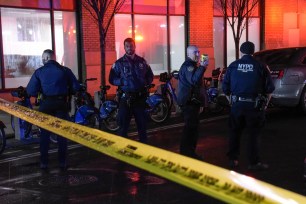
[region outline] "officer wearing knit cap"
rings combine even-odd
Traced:
[[[272,93],[275,88],[269,71],[266,65],[263,65],[252,56],[254,52],[255,47],[252,42],[247,41],[241,44],[240,50],[243,55],[241,58],[231,63],[227,69],[222,85],[222,89],[227,96],[231,97],[231,110],[229,120],[229,126],[230,130],[229,137],[229,147],[227,155],[230,161],[230,167],[235,168],[239,166],[240,144],[240,140],[244,128],[247,128],[248,133],[247,152],[247,156],[249,163],[248,169],[253,170],[260,170],[267,169],[268,165],[261,162],[259,154],[259,135],[261,130],[264,126],[265,120],[265,111]]]
[[[242,44],[240,47],[240,51],[244,54],[252,55],[254,52],[255,46],[252,42],[248,41],[247,41],[243,43]]]

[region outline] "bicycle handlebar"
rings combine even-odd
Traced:
[[[26,88],[22,86],[20,86],[16,89],[11,91],[11,95],[14,97],[22,98],[26,98],[29,97],[27,93]]]

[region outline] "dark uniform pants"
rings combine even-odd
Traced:
[[[195,157],[196,155],[195,151],[198,139],[199,114],[200,106],[201,105],[197,105],[189,104],[182,107],[182,111],[184,120],[184,127],[180,145],[180,153],[187,156],[191,157]]]
[[[229,122],[230,131],[229,140],[229,150],[227,154],[230,160],[238,160],[240,152],[240,140],[243,130],[246,129],[248,134],[247,143],[247,154],[248,160],[251,165],[260,162],[259,153],[259,136],[261,131],[264,126],[265,122],[265,115],[264,111],[259,111],[254,108],[254,103],[246,102],[238,102],[233,104],[230,115]]]
[[[145,98],[141,98],[129,104],[127,101],[127,98],[121,98],[119,105],[118,116],[118,122],[119,126],[118,135],[119,135],[123,137],[127,137],[127,135],[130,124],[131,119],[134,114],[134,116],[137,127],[139,137],[139,141],[143,143],[147,143],[147,135],[146,131],[147,127],[147,116],[145,108],[146,105]]]
[[[67,102],[64,100],[50,99],[46,99],[42,101],[39,108],[39,111],[59,118],[67,120],[69,119]],[[50,132],[44,129],[41,129],[40,144],[40,158],[41,164],[48,165],[48,154],[50,139]],[[66,165],[67,143],[67,139],[63,137],[59,136],[57,136],[58,144],[58,158],[60,166],[64,166]]]

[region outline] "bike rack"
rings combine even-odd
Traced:
[[[37,142],[39,141],[37,137],[32,137],[35,135],[35,131],[31,130],[29,138],[25,138],[25,131],[22,127],[21,129],[21,122],[22,122],[19,118],[15,117],[14,117],[15,137],[16,140],[20,140],[19,141],[28,143]],[[38,134],[37,132],[36,134]]]

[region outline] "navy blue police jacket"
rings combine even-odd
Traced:
[[[77,80],[75,76],[69,68],[62,66],[57,62],[53,60],[49,60],[45,65],[37,69],[32,76],[27,86],[27,93],[31,96],[37,97],[38,93],[42,93],[43,95],[48,96],[68,95],[77,92],[80,88],[80,84]]]
[[[143,91],[145,87],[146,86],[151,84],[154,76],[151,68],[147,63],[145,59],[137,55],[134,56],[134,59],[129,58],[128,56],[124,55],[124,56],[118,59],[113,65],[110,71],[109,80],[110,84],[117,86],[118,86],[125,92],[136,92]]]
[[[263,64],[258,61],[251,55],[244,55],[239,59],[230,64],[226,72],[222,85],[223,92],[227,95],[231,94],[240,97],[247,97],[254,98],[258,96],[258,94],[269,94],[273,92],[275,88],[271,77],[270,72],[266,65]]]
[[[194,89],[198,89],[201,87],[202,83],[202,78],[206,69],[206,67],[197,65],[197,62],[195,62],[189,58],[187,58],[185,62],[182,65],[179,71],[178,93],[177,97],[178,105],[182,106],[186,105],[188,101],[190,101],[192,93]]]

